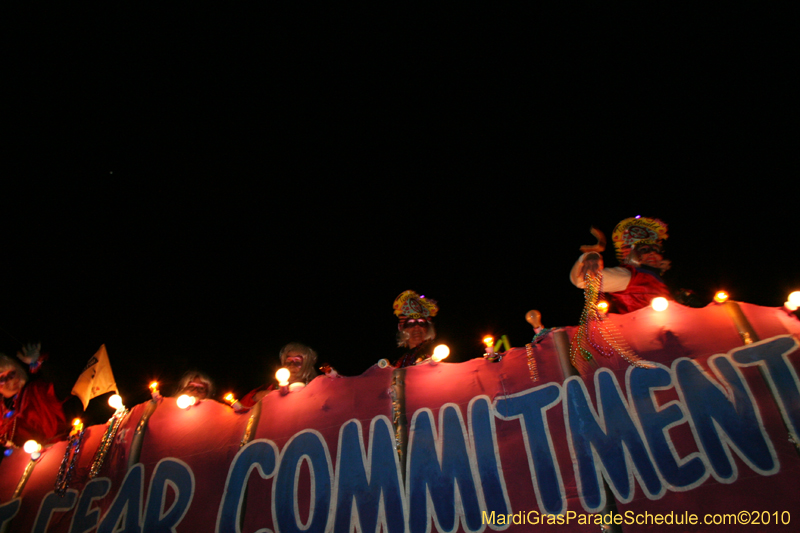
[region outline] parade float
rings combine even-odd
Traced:
[[[391,367],[383,360],[358,376],[331,379],[321,376],[298,388],[283,382],[248,409],[230,395],[225,401],[161,398],[156,382],[151,385],[152,400],[127,409],[120,401],[106,426],[75,427],[67,440],[43,448],[35,443],[15,450],[0,463],[0,531],[86,533],[237,532],[316,533],[395,533],[527,531],[534,527],[562,531],[723,531],[745,523],[754,531],[795,531],[800,520],[800,499],[794,486],[800,469],[800,326],[791,301],[779,309],[731,301],[722,293],[706,307],[695,308],[662,299],[626,314],[607,313],[600,297],[600,269],[585,269],[586,304],[578,326],[545,330],[536,311],[527,314],[536,334],[526,347],[504,349],[487,339],[486,356],[453,364],[415,349],[406,366]],[[421,328],[436,312],[435,303],[406,290],[394,303],[402,329]]]
[[[17,450],[0,463],[0,521],[4,531],[249,532],[388,532],[520,530],[547,523],[561,531],[597,531],[603,520],[624,532],[650,530],[672,524],[681,531],[707,531],[730,519],[765,525],[755,530],[792,529],[800,519],[795,481],[800,470],[797,436],[800,432],[800,321],[788,310],[727,301],[696,310],[672,302],[663,312],[650,308],[603,318],[644,364],[634,365],[620,357],[596,354],[579,374],[570,363],[570,346],[580,332],[578,326],[545,331],[528,346],[461,363],[429,361],[402,369],[375,365],[359,376],[336,379],[317,378],[300,390],[272,392],[246,413],[209,399],[182,409],[174,399],[160,397],[128,409],[122,405],[107,425],[75,430],[70,439],[40,450]]]

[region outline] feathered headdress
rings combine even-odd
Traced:
[[[407,290],[400,294],[395,300],[393,305],[394,313],[399,318],[401,326],[408,318],[428,318],[436,316],[438,312],[438,306],[436,301],[424,296],[419,296],[415,291]]]
[[[635,244],[657,244],[661,245],[663,240],[668,239],[667,230],[667,224],[658,219],[642,217],[631,217],[620,222],[613,231],[612,238],[616,251],[617,258],[620,263],[623,263],[630,253]]]

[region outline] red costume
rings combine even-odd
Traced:
[[[263,391],[270,392],[275,389],[275,384],[270,384],[268,385],[263,385],[247,393],[244,397],[239,400],[239,403],[244,407],[248,409],[253,407],[257,402],[255,399],[256,394]]]
[[[602,283],[599,289],[607,298],[615,304],[615,312],[622,314],[629,313],[649,306],[654,298],[663,297],[669,300],[674,299],[660,275],[669,268],[669,261],[664,261],[662,243],[667,237],[667,225],[658,219],[638,217],[633,217],[621,221],[614,230],[612,237],[621,266],[612,268],[603,268],[602,259],[599,254],[605,250],[606,238],[599,230],[592,228],[592,234],[598,238],[598,244],[580,247],[584,253],[575,264],[570,273],[570,281],[579,288],[585,288],[587,271],[602,269]]]
[[[668,288],[659,275],[653,272],[626,264],[621,266],[631,272],[631,278],[626,288],[619,292],[608,292],[604,295],[615,304],[617,312],[621,314],[632,312],[650,305],[652,300],[657,297],[663,297],[669,300],[673,299]]]
[[[11,440],[16,446],[21,446],[27,441],[32,439],[42,444],[54,442],[66,435],[68,428],[61,403],[56,397],[52,383],[36,380],[27,383],[11,401],[13,407],[7,408],[6,401],[0,402],[0,436],[5,440]]]

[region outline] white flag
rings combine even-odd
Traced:
[[[105,345],[102,345],[95,355],[91,358],[76,382],[72,390],[72,394],[78,396],[81,400],[85,410],[90,400],[95,397],[113,391],[118,394],[118,391],[106,350]]]

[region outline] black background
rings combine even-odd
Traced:
[[[736,299],[766,306],[781,306],[789,292],[798,289],[796,56],[774,24],[782,14],[737,7],[715,13],[630,11],[617,6],[552,13],[454,6],[440,12],[405,9],[307,8],[305,13],[192,6],[146,10],[126,1],[96,9],[76,8],[60,13],[34,8],[10,21],[7,116],[0,236],[3,244],[0,349],[13,354],[22,342],[41,341],[62,394],[69,389],[90,356],[105,342],[122,395],[129,406],[147,398],[147,382],[158,378],[167,393],[184,370],[197,366],[240,396],[272,376],[280,347],[291,340],[307,343],[344,375],[357,375],[382,358],[395,358],[393,299],[409,288],[440,301],[437,331],[459,362],[482,354],[481,336],[507,334],[515,347],[530,341],[532,331],[523,314],[539,308],[546,326],[577,324],[584,296],[568,282],[568,272],[593,223],[610,235],[618,220],[637,215],[658,217],[670,225],[666,251],[674,266],[664,277],[674,287],[692,288],[704,302],[723,287]]]

